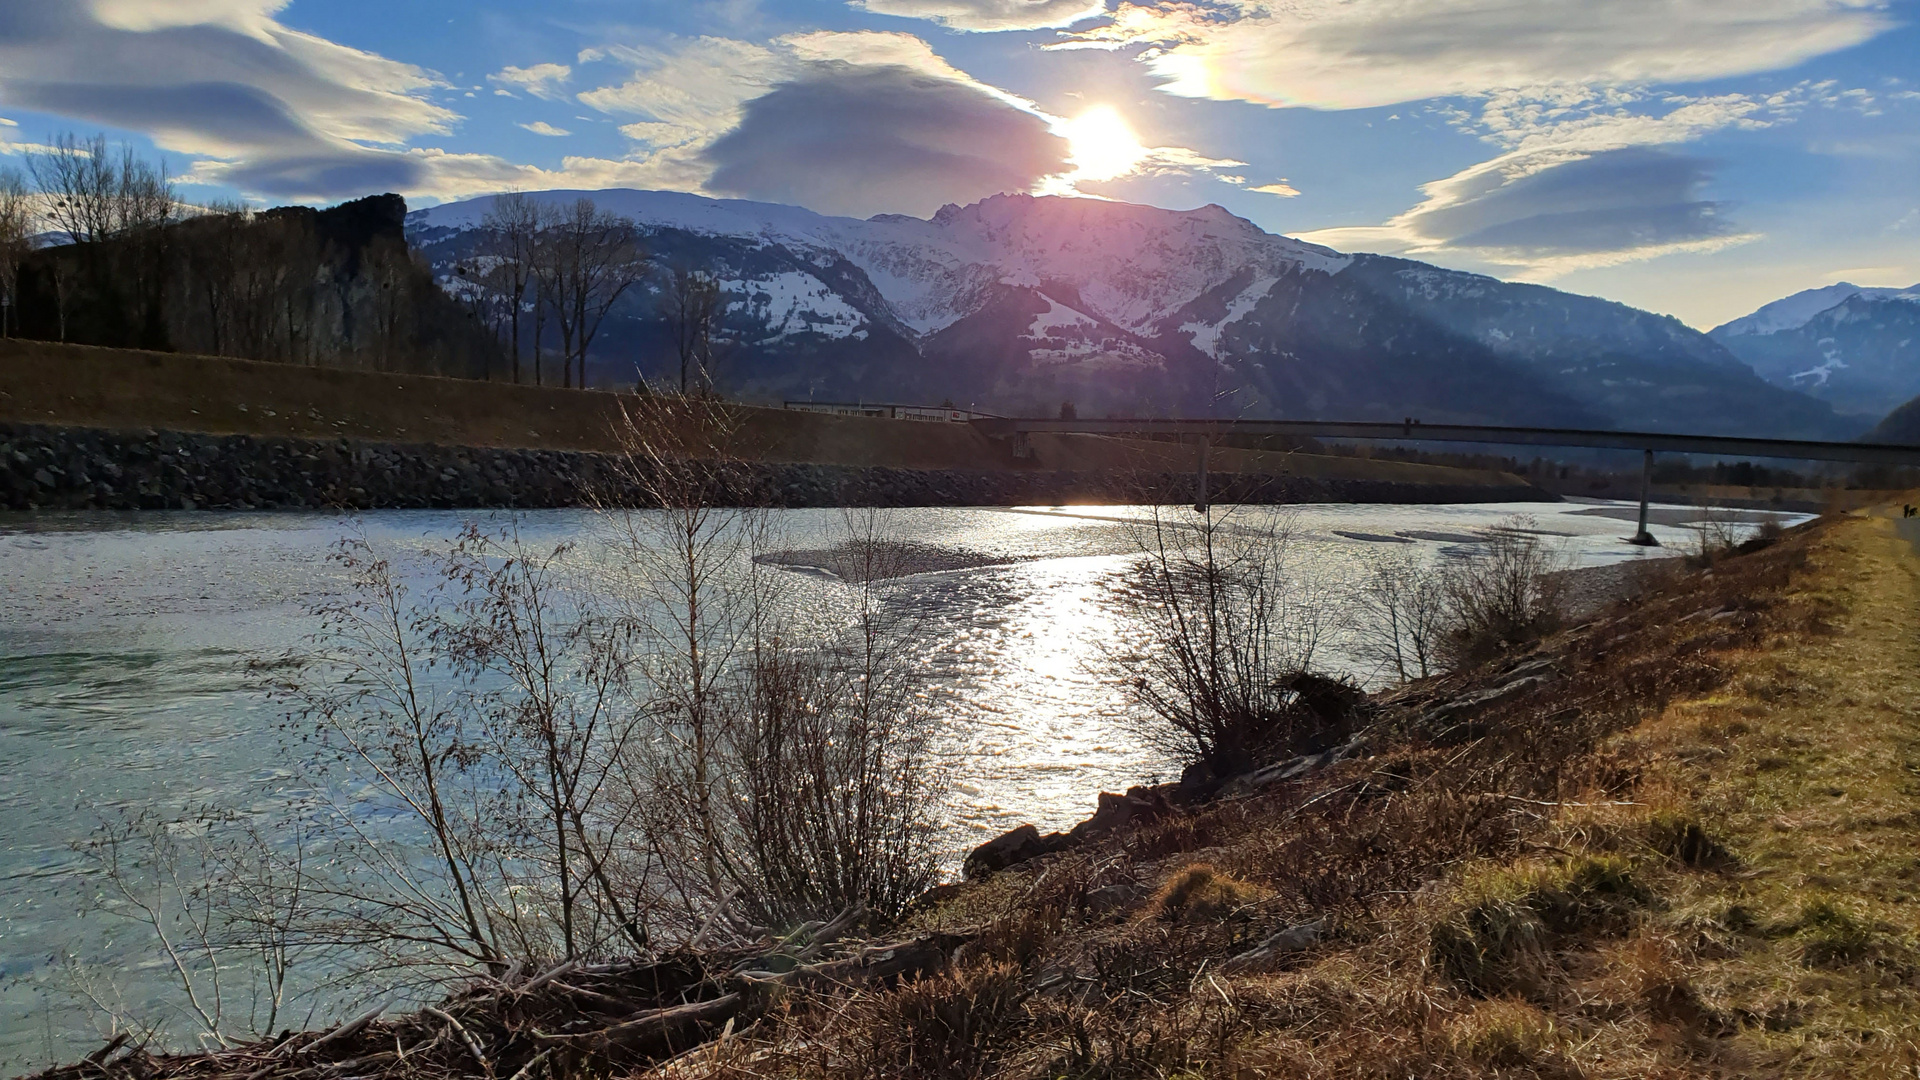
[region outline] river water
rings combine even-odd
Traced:
[[[88,1044],[98,1015],[75,999],[73,970],[91,972],[100,993],[120,996],[135,1014],[166,997],[164,974],[145,939],[87,913],[82,900],[92,888],[72,847],[110,815],[126,810],[265,805],[299,779],[276,714],[246,675],[247,661],[293,648],[313,629],[308,606],[343,583],[327,553],[351,526],[384,551],[419,554],[458,531],[474,512],[372,512],[353,521],[307,513],[0,515],[0,1070],[8,1074]],[[1135,550],[1139,507],[893,510],[885,527],[897,539],[1002,559],[993,565],[903,577],[880,586],[888,603],[937,627],[931,659],[955,764],[955,852],[1021,822],[1066,828],[1091,811],[1095,793],[1172,774],[1130,727],[1119,696],[1097,670],[1120,631],[1102,598]],[[1326,505],[1240,511],[1251,519],[1283,513],[1292,521],[1292,558],[1303,574],[1336,586],[1362,574],[1369,552],[1389,545],[1440,560],[1477,530],[1525,513],[1572,565],[1600,565],[1649,556],[1621,541],[1633,528],[1606,505],[1526,504],[1430,506]],[[599,522],[584,510],[518,514],[523,539],[591,541]],[[792,547],[826,547],[843,526],[838,511],[779,511],[782,536]],[[1689,542],[1684,527],[1654,526],[1668,553]],[[1335,650],[1331,667],[1353,666]]]

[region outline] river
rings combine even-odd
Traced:
[[[275,714],[245,673],[247,660],[293,649],[313,627],[308,608],[343,582],[326,555],[350,525],[336,516],[304,513],[0,515],[0,1070],[11,1073],[88,1044],[94,1021],[72,992],[75,964],[138,1013],[166,995],[163,974],[144,939],[86,912],[83,898],[92,888],[72,847],[116,811],[266,804],[301,778]],[[955,852],[1021,822],[1063,828],[1091,812],[1095,793],[1170,774],[1129,725],[1119,695],[1096,672],[1118,629],[1101,597],[1134,551],[1138,507],[1012,508],[889,511],[886,531],[900,540],[987,555],[994,564],[900,578],[880,586],[888,603],[939,628],[930,654],[947,731],[956,750]],[[1612,505],[1525,504],[1429,506],[1327,505],[1241,511],[1253,519],[1283,513],[1292,521],[1294,560],[1306,576],[1337,585],[1361,574],[1368,552],[1391,544],[1438,560],[1479,529],[1525,513],[1573,565],[1599,565],[1648,556],[1620,540],[1633,530]],[[502,513],[369,512],[351,525],[384,550],[418,555],[474,519],[503,521]],[[592,539],[597,520],[587,511],[538,511],[516,518],[526,540]],[[793,548],[828,545],[843,521],[836,511],[777,511],[782,538]],[[1652,529],[1671,551],[1688,543],[1689,530],[1668,525]],[[1335,650],[1331,667],[1353,666]]]

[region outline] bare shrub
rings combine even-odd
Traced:
[[[1376,554],[1356,595],[1354,633],[1356,652],[1402,682],[1435,674],[1441,666],[1441,653],[1447,629],[1448,592],[1445,574],[1406,550]]]
[[[734,409],[712,398],[660,396],[630,422],[626,480],[645,491],[657,509],[611,511],[623,601],[636,636],[637,674],[650,694],[648,751],[630,785],[648,846],[647,871],[684,932],[705,926],[716,911],[754,925],[790,925],[856,906],[890,917],[936,880],[941,802],[932,747],[933,723],[915,661],[914,627],[888,613],[878,591],[896,551],[877,512],[848,514],[843,549],[859,570],[824,600],[795,595],[796,576],[766,563],[776,540],[766,511],[723,505],[743,483]]]
[[[750,918],[782,926],[857,905],[891,918],[937,880],[938,806],[943,796],[932,762],[933,717],[922,696],[924,686],[913,665],[914,638],[909,628],[887,614],[874,589],[884,575],[871,561],[890,558],[893,548],[879,537],[879,515],[870,512],[850,516],[855,535],[848,549],[868,553],[866,572],[854,580],[851,618],[839,611],[839,625],[807,642],[793,623],[756,640],[724,716],[722,792],[729,814],[726,842],[717,845]]]
[[[312,877],[306,859],[307,832],[298,822],[274,844],[253,824],[225,811],[210,810],[173,819],[149,811],[105,821],[77,850],[100,883],[86,902],[89,909],[147,939],[155,952],[156,969],[175,991],[172,1015],[131,1016],[107,974],[69,959],[69,976],[76,992],[111,1023],[112,1033],[139,1031],[144,1042],[164,1038],[184,1022],[195,1044],[222,1047],[275,1032],[285,1020],[303,1021],[297,1006],[315,1004],[294,977],[295,969],[323,959],[323,949],[301,939],[297,930],[307,915]]]
[[[1318,732],[1327,719],[1301,706],[1295,682],[1308,673],[1334,625],[1334,611],[1314,587],[1297,576],[1289,562],[1290,528],[1285,518],[1241,522],[1214,510],[1189,520],[1173,517],[1180,512],[1162,508],[1135,536],[1141,552],[1131,567],[1119,595],[1121,614],[1141,647],[1114,659],[1114,672],[1122,677],[1135,708],[1155,721],[1145,732],[1171,754],[1202,763],[1218,778],[1245,769],[1262,753],[1283,753]]]
[[[1447,630],[1441,652],[1453,668],[1471,666],[1554,632],[1563,622],[1564,601],[1554,575],[1561,562],[1533,529],[1532,518],[1517,517],[1484,532],[1485,542],[1449,567],[1445,584]]]

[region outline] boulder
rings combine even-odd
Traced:
[[[1066,835],[1057,833],[1042,836],[1034,825],[1025,824],[979,846],[969,853],[963,863],[963,873],[968,880],[982,879],[996,872],[1062,849],[1072,843]]]

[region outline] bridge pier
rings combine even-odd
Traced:
[[[1637,532],[1628,542],[1632,544],[1645,547],[1659,546],[1658,541],[1649,533],[1648,526],[1650,487],[1654,460],[1654,450],[1648,449],[1643,452],[1643,466]]]

